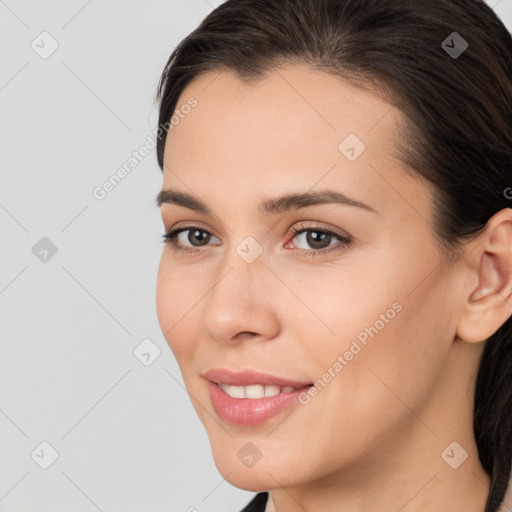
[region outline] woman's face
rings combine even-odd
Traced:
[[[457,437],[457,422],[471,405],[459,401],[471,372],[467,359],[453,357],[461,343],[454,342],[457,319],[457,272],[441,258],[432,229],[432,190],[423,180],[410,178],[393,156],[400,113],[386,101],[350,86],[328,74],[300,66],[280,66],[257,84],[247,85],[228,72],[203,74],[186,88],[177,105],[179,113],[167,138],[164,161],[163,189],[194,197],[196,205],[169,194],[162,197],[161,213],[166,230],[183,229],[163,250],[158,276],[157,303],[160,326],[178,362],[194,406],[207,431],[217,467],[227,480],[239,487],[255,491],[308,482],[346,471],[353,478],[359,468],[382,470],[390,461],[413,465],[440,458],[442,450]],[[286,195],[312,194],[312,199],[278,200]],[[295,387],[316,383],[316,387],[294,391],[283,387],[287,383]],[[267,394],[281,392],[277,397],[259,398],[267,383]],[[208,372],[216,369],[232,371],[234,376]],[[250,371],[273,376],[251,379]],[[223,389],[209,380],[238,386]],[[240,398],[242,392],[257,398]]]

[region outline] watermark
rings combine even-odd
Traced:
[[[512,199],[512,187],[507,187],[504,191],[503,193],[505,198],[509,200]]]
[[[38,54],[41,59],[47,59],[58,49],[59,45],[58,41],[49,33],[46,31],[42,31],[31,43],[31,49]]]
[[[174,114],[170,120],[154,129],[146,138],[143,144],[128,157],[125,161],[104,183],[93,188],[92,193],[93,197],[101,202],[111,192],[145,159],[156,146],[156,139],[161,139],[166,136],[168,132],[175,128],[199,103],[194,97],[190,97],[180,108],[176,109]]]
[[[46,237],[42,237],[32,248],[32,252],[42,263],[46,263],[52,259],[58,251],[57,247],[50,239]]]
[[[263,253],[263,249],[261,245],[251,236],[247,236],[236,248],[237,254],[249,264],[253,262]]]
[[[155,360],[161,355],[161,351],[157,345],[149,338],[145,338],[137,345],[133,351],[133,355],[146,367],[152,365]]]
[[[59,454],[55,448],[47,441],[42,441],[31,453],[31,458],[43,469],[47,469],[59,458]]]
[[[343,355],[338,355],[336,360],[308,390],[299,395],[299,402],[304,405],[309,404],[312,397],[314,397],[338,374],[353,360],[355,356],[361,352],[363,348],[367,346],[369,337],[373,339],[402,309],[402,304],[398,301],[393,303],[392,307],[387,309],[385,313],[381,313],[379,317],[372,326],[368,327],[361,331],[351,343],[350,348],[343,353]]]
[[[360,138],[355,134],[351,133],[339,144],[338,149],[340,153],[341,153],[351,162],[355,161],[365,150],[366,146]]]
[[[262,452],[251,442],[247,442],[243,447],[238,450],[237,455],[238,459],[248,468],[252,468],[262,457]]]
[[[453,32],[442,42],[441,46],[452,59],[456,59],[466,51],[469,45],[467,41],[457,32]]]
[[[453,469],[457,469],[469,456],[468,452],[457,442],[453,441],[441,454],[442,459]]]

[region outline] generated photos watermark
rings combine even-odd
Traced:
[[[310,388],[299,395],[299,402],[304,405],[309,404],[312,398],[318,395],[319,392],[325,388],[327,384],[347,366],[368,344],[369,338],[374,339],[379,333],[402,310],[402,304],[397,301],[393,303],[392,307],[387,309],[385,313],[381,313],[378,320],[375,321],[373,325],[362,330],[351,343],[350,347],[342,355],[338,355],[334,362]]]
[[[104,200],[110,192],[112,192],[151,152],[156,146],[156,139],[162,139],[173,129],[198,105],[198,101],[194,97],[190,97],[185,104],[176,109],[174,114],[170,120],[154,129],[146,138],[143,144],[129,156],[121,166],[113,173],[109,177],[104,183],[93,188],[92,193],[93,197],[100,201]]]

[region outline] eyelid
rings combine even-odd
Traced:
[[[167,231],[175,231],[181,229],[194,229],[194,228],[203,230],[209,233],[213,234],[211,229],[205,225],[200,221],[192,220],[194,221],[180,221],[169,230]]]

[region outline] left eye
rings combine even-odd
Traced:
[[[335,246],[336,239],[344,243],[349,243],[349,239],[341,236],[329,231],[312,228],[295,231],[294,234],[293,239],[297,239],[310,246],[306,247],[297,246],[297,248],[305,250],[312,249],[321,250],[326,248],[334,244]]]

